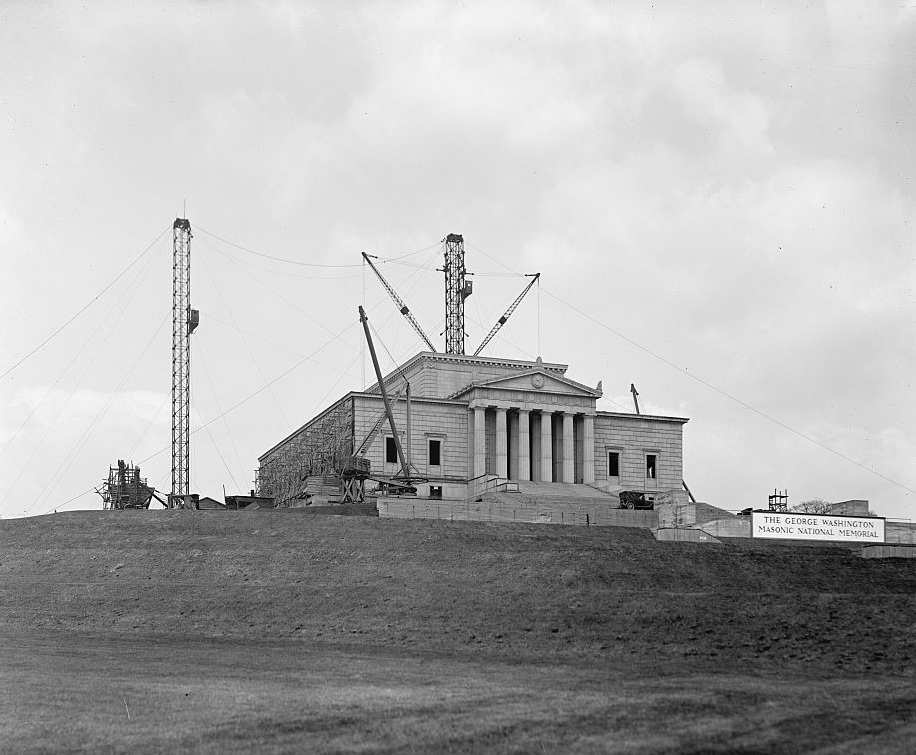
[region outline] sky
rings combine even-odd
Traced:
[[[901,2],[587,2],[233,2],[87,3],[6,1],[0,14],[0,518],[102,507],[96,491],[119,458],[132,461],[159,491],[170,490],[172,222],[186,216],[192,225],[191,301],[202,317],[192,341],[191,491],[215,497],[251,490],[259,456],[348,391],[374,383],[356,307],[365,304],[385,372],[425,348],[362,260],[361,252],[379,256],[377,264],[436,344],[444,343],[442,239],[462,233],[475,292],[466,304],[467,349],[472,352],[536,271],[542,277],[483,354],[569,364],[568,377],[605,390],[598,409],[631,412],[634,383],[643,412],[690,418],[684,430],[684,478],[698,499],[728,509],[764,506],[773,490],[788,491],[789,501],[866,499],[881,516],[916,520],[916,339],[916,148],[916,3]]]

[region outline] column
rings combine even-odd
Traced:
[[[508,477],[507,414],[507,409],[500,407],[496,407],[496,472],[497,476],[504,479]]]
[[[553,473],[552,464],[553,460],[552,447],[552,414],[548,411],[541,411],[540,431],[541,437],[541,481],[546,482],[553,482]]]
[[[486,448],[485,407],[474,407],[474,462],[473,477],[477,477],[484,474],[486,470],[485,450]]]
[[[514,480],[518,480],[519,471],[518,468],[518,414],[510,411],[507,415],[507,432],[508,454],[508,478]]]
[[[589,485],[594,485],[595,481],[595,459],[594,436],[594,415],[585,414],[583,418],[583,437],[582,441],[583,445],[583,483]]]
[[[574,436],[573,421],[574,417],[571,413],[565,412],[562,415],[562,452],[563,456],[562,477],[562,481],[566,483],[575,483],[575,477]]]
[[[518,413],[518,479],[521,481],[529,481],[531,477],[530,450],[530,439],[529,435],[530,419],[530,411],[520,409]]]

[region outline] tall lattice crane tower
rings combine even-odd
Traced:
[[[187,219],[177,218],[173,225],[173,297],[172,362],[172,486],[169,501],[169,507],[180,506],[184,500],[180,497],[189,495],[190,404],[190,336],[199,323],[199,312],[190,308],[190,282],[191,226]]]
[[[445,238],[444,255],[445,291],[446,295],[445,342],[447,354],[465,354],[464,300],[472,294],[472,282],[466,280],[463,236],[458,234],[450,234]]]

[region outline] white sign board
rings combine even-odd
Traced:
[[[751,516],[751,533],[753,538],[764,538],[872,543],[885,543],[885,519],[878,517],[860,517],[810,514],[794,512],[752,511]]]

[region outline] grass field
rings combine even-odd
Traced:
[[[4,752],[668,752],[913,752],[916,741],[916,629],[913,624],[915,575],[911,561],[861,559],[849,548],[732,541],[721,546],[655,542],[650,533],[638,530],[304,516],[289,512],[86,512],[0,522],[0,748]]]

